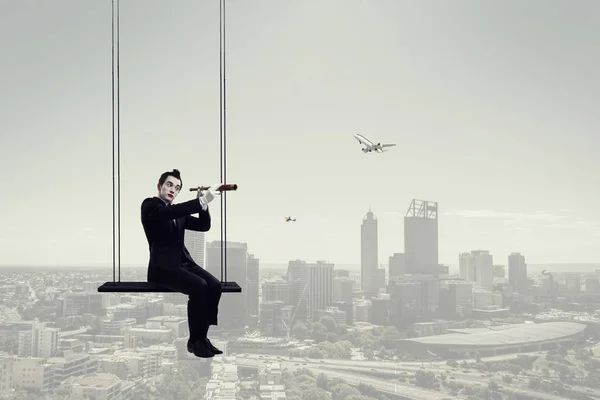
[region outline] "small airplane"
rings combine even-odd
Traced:
[[[375,144],[373,143],[363,136],[359,134],[355,134],[353,135],[360,143],[368,147],[362,148],[363,153],[367,154],[366,153],[374,151],[380,153],[384,152],[389,150],[384,150],[385,147],[389,147],[396,146],[396,144],[383,144],[379,143]]]
[[[286,222],[296,222],[296,219],[294,218],[292,219],[291,217],[287,217],[285,218]]]

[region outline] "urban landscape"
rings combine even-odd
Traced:
[[[370,208],[360,226],[361,261],[357,269],[336,267],[333,261],[290,260],[287,268],[261,268],[260,257],[251,253],[246,243],[226,242],[228,280],[239,283],[243,293],[224,293],[219,309],[219,325],[210,329],[211,341],[225,353],[210,359],[200,359],[187,351],[187,296],[179,293],[97,293],[97,288],[112,277],[110,268],[82,268],[4,267],[0,287],[1,304],[0,337],[0,396],[4,399],[221,399],[360,400],[383,399],[600,399],[600,270],[578,271],[575,266],[556,271],[529,272],[525,254],[491,254],[486,250],[466,250],[457,254],[458,272],[438,262],[438,203],[413,198],[404,217],[404,251],[388,255],[384,264],[378,252],[378,218]],[[221,274],[221,242],[205,242],[203,232],[186,231],[185,244],[194,259],[217,277]],[[122,269],[118,279],[125,281],[146,281],[146,267]]]
[[[600,400],[600,157],[600,55],[600,1],[297,1],[0,0],[1,75],[0,168],[5,172],[0,211],[0,400]]]

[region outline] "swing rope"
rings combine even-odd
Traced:
[[[112,0],[112,50],[112,158],[113,203],[112,207],[113,225],[112,251],[113,259],[113,282],[116,282],[118,269],[118,282],[121,282],[120,203],[120,81],[119,77],[120,73],[119,40],[120,29],[119,12],[119,0],[116,0],[116,101],[116,114],[115,110],[115,0]],[[222,183],[227,183],[226,168],[226,77],[225,42],[225,0],[220,0],[220,32],[219,36],[220,42],[220,179]],[[227,191],[221,191],[221,282],[227,282],[227,248],[226,201]],[[117,125],[117,155],[116,200],[115,198],[115,113]]]
[[[220,32],[219,36],[220,42],[220,181],[225,184],[227,182],[226,173],[226,74],[225,51],[225,0],[220,0]],[[227,191],[221,191],[221,244],[220,248],[221,252],[221,282],[227,282],[227,268],[223,267],[227,265],[227,253],[226,214],[226,199]]]
[[[117,202],[118,208],[117,216],[118,220],[118,275],[119,283],[121,280],[121,226],[120,194],[121,183],[120,178],[120,70],[119,66],[120,62],[120,21],[120,1],[117,0],[117,145],[117,171],[118,179],[117,183],[118,187],[117,194],[118,198]]]
[[[117,65],[116,78],[117,86],[116,90],[117,96],[117,188],[116,211],[115,208],[115,0],[112,0],[112,60],[112,155],[113,205],[112,209],[113,213],[113,246],[112,250],[113,258],[113,282],[116,282],[116,271],[118,268],[118,275],[119,283],[121,280],[121,273],[120,269],[121,265],[120,218],[120,91],[119,68],[119,0],[117,0],[116,22],[116,55]],[[115,248],[116,244],[118,245],[118,254]],[[118,242],[116,243],[116,235],[118,235]],[[115,213],[117,217],[117,221],[115,221]]]

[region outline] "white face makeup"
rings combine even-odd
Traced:
[[[159,195],[160,198],[169,204],[172,203],[175,198],[179,194],[181,187],[181,181],[173,176],[168,176],[163,185],[158,185]]]

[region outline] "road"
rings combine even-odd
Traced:
[[[326,368],[328,377],[337,377],[343,379],[351,385],[356,385],[359,383],[364,383],[370,385],[383,392],[403,396],[411,400],[438,400],[449,397],[446,393],[403,385],[398,382],[393,382],[375,377],[366,376],[359,373],[330,368]],[[291,369],[299,369],[306,368],[317,374],[325,369],[322,365],[314,363],[304,365],[299,362],[297,366],[296,363],[285,362],[286,366]],[[255,358],[248,358],[236,356],[236,365],[250,365],[257,368],[261,361],[268,361]],[[453,399],[465,399],[465,397],[458,396]]]
[[[479,383],[486,387],[492,377],[481,377],[481,373],[476,371],[470,372],[463,372],[459,368],[455,371],[443,363],[433,363],[434,366],[427,364],[423,369],[431,372],[440,373],[451,374],[458,378],[462,378],[461,383],[467,382],[472,385],[474,381]],[[378,370],[387,372],[398,371],[404,371],[415,372],[421,368],[421,366],[411,365],[400,363],[389,362],[383,366],[373,367]],[[530,389],[520,389],[513,386],[506,386],[500,379],[498,384],[502,385],[505,390],[516,391],[520,393],[526,393],[531,396],[538,396],[538,398],[556,398],[556,396],[542,392],[534,391]],[[600,398],[600,390],[592,389],[584,387],[569,385],[571,391],[586,395],[587,396]],[[343,366],[347,365],[344,360],[327,360],[333,365]],[[540,376],[531,376],[524,377],[527,379]],[[365,368],[363,371],[367,370],[373,372]]]
[[[308,368],[312,370],[327,370],[328,377],[334,373],[341,373],[352,381],[358,379],[366,384],[368,379],[378,389],[396,390],[396,393],[405,396],[417,396],[410,398],[421,399],[437,399],[448,397],[447,393],[417,388],[398,382],[396,378],[380,378],[368,375],[380,372],[390,374],[398,373],[402,371],[415,372],[421,369],[421,363],[409,362],[369,361],[359,361],[324,359],[313,360],[296,357],[271,357],[264,355],[241,355],[237,354],[236,359],[238,364],[242,364],[244,360],[258,362],[262,361],[281,362],[292,368]],[[438,365],[434,367],[426,363],[424,370],[436,373],[444,373],[454,375],[454,381],[465,385],[487,387],[490,377],[480,377],[481,373],[472,372],[465,373],[459,370],[451,371],[443,363],[432,363],[434,364],[443,364],[443,368]],[[560,396],[532,390],[515,388],[500,383],[505,391],[526,395],[532,399],[549,400],[564,400]],[[583,388],[576,391],[589,395]],[[456,399],[461,397],[452,397]]]
[[[456,371],[451,372],[446,369],[436,368],[424,368],[425,371],[435,372],[435,374],[444,373],[449,376],[456,377],[452,381],[468,386],[477,386],[486,388],[490,380],[490,377],[482,377],[476,373],[467,373]],[[496,382],[502,386],[502,391],[525,395],[532,399],[551,400],[564,400],[564,397],[528,389],[523,389],[507,386],[501,382]],[[400,371],[415,372],[422,368],[414,366],[397,368],[397,369],[392,368],[378,369],[382,372],[392,373]],[[353,366],[347,368],[359,373],[361,373],[361,377],[366,373],[377,373],[368,367],[364,367]],[[346,367],[340,366],[325,367],[322,363],[322,369],[330,370],[330,368],[336,369],[340,368],[344,369]],[[575,390],[584,393],[584,390]],[[590,395],[589,392],[584,394]]]

